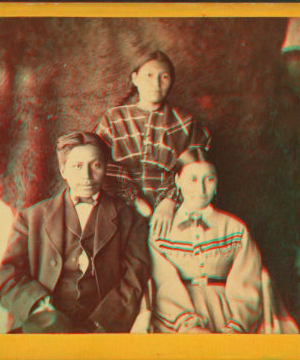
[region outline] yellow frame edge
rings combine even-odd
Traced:
[[[217,360],[269,360],[300,359],[299,344],[299,335],[193,335],[147,334],[141,335],[125,334],[121,335],[105,334],[89,335],[0,335],[1,346],[0,353],[0,359],[11,360],[23,359],[34,360],[120,360],[202,360],[206,359]]]
[[[300,3],[137,3],[46,3],[31,3],[0,3],[0,16],[3,17],[98,17],[295,17],[300,16]]]

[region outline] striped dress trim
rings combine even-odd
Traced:
[[[196,249],[200,248],[203,252],[216,249],[219,248],[224,248],[230,246],[234,243],[241,243],[242,234],[244,234],[241,232],[236,232],[238,233],[233,233],[220,238],[210,240],[204,243],[200,243],[195,246],[195,250]]]
[[[158,242],[159,244],[159,248],[163,249],[179,251],[184,251],[193,253],[194,251],[194,247],[192,243],[187,242],[175,241],[167,239],[159,239]]]
[[[155,309],[154,314],[155,318],[165,326],[171,330],[178,332],[182,326],[193,319],[194,319],[195,325],[198,323],[198,316],[196,313],[192,312],[187,312],[185,311],[180,313],[176,316],[174,320],[169,319],[165,316],[160,313],[157,309]]]
[[[198,243],[197,245],[193,245],[193,243],[189,242],[185,242],[177,240],[163,239],[156,240],[159,244],[159,248],[168,250],[181,251],[185,251],[191,253],[198,250],[201,250],[201,252],[204,252],[217,249],[225,248],[230,246],[234,243],[241,243],[242,232],[236,232],[238,233],[233,233],[220,238],[210,240],[204,243]]]

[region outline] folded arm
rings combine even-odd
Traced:
[[[152,265],[152,272],[155,285],[155,311],[154,315],[156,320],[160,325],[164,332],[171,333],[209,333],[209,331],[206,327],[206,320],[201,317],[197,314],[187,289],[181,280],[177,268],[161,253],[154,240],[150,240],[150,250]]]
[[[31,271],[29,263],[28,242],[28,224],[24,217],[20,213],[15,222],[7,250],[3,258],[2,264],[0,268],[0,304],[8,310],[13,317],[15,326],[20,326],[22,323],[28,316],[33,306],[41,299],[50,294],[49,291],[31,276]]]

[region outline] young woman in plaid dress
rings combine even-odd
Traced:
[[[158,234],[166,234],[170,230],[177,200],[178,202],[174,180],[174,173],[173,169],[179,156],[185,152],[198,148],[208,150],[210,140],[210,136],[208,132],[199,121],[189,114],[177,109],[167,102],[167,98],[175,81],[175,72],[173,64],[167,55],[160,51],[156,51],[143,56],[131,74],[133,89],[138,92],[139,99],[136,104],[127,104],[108,109],[95,131],[101,136],[111,149],[112,158],[107,170],[107,191],[123,197],[130,203],[134,204],[138,211],[148,218],[152,217],[150,223],[152,232]]]

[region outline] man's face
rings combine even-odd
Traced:
[[[66,162],[60,169],[63,179],[67,181],[73,195],[85,197],[90,197],[97,193],[101,189],[104,179],[106,169],[102,154],[96,146],[92,145],[83,145],[81,146],[76,146],[68,153]]]

